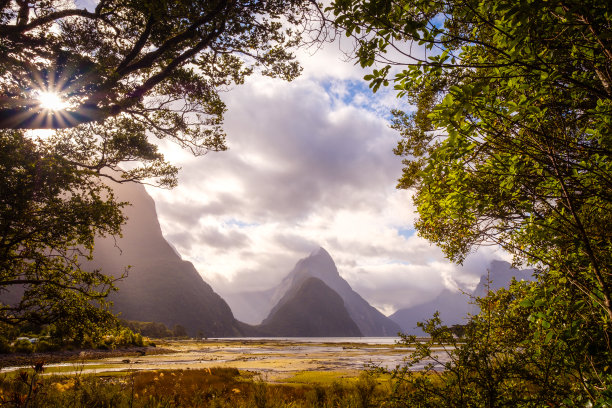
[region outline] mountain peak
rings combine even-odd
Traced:
[[[291,275],[301,278],[305,275],[319,277],[323,278],[328,277],[335,277],[340,278],[337,268],[330,254],[323,248],[319,247],[318,249],[312,252],[309,256],[298,261]]]
[[[487,269],[487,273],[483,274],[474,292],[475,295],[481,297],[485,296],[489,290],[496,290],[503,287],[508,287],[512,279],[530,281],[534,280],[534,269],[526,269],[520,270],[513,267],[509,262],[498,260],[493,260]]]
[[[316,257],[327,258],[333,262],[333,261],[330,254],[322,247],[319,247],[311,252],[307,258]]]
[[[309,256],[298,261],[292,272],[285,278],[279,293],[285,294],[289,291],[299,287],[307,278],[317,278],[321,280],[342,298],[349,313],[364,336],[396,335],[399,330],[398,326],[383,315],[352,289],[348,282],[341,277],[334,261],[331,256],[324,248],[320,248],[312,252]]]
[[[361,336],[362,334],[356,324],[350,316],[340,295],[318,278],[309,277],[293,290],[287,293],[279,304],[263,322],[259,328],[265,332],[270,332],[276,336],[295,336],[299,337],[308,336],[314,337],[335,336]]]
[[[316,304],[329,305],[334,294],[339,296],[350,317],[357,326],[359,332],[365,336],[394,336],[400,331],[400,327],[372,306],[356,292],[351,287],[347,281],[342,278],[330,254],[324,248],[319,247],[304,258],[300,259],[290,273],[283,278],[279,285],[267,291],[255,292],[242,292],[230,300],[238,318],[243,320],[245,315],[250,319],[249,323],[256,324],[263,320],[268,324],[273,320],[278,319],[278,311],[284,309],[283,316],[287,316],[285,305],[291,309],[294,305],[309,302],[309,295],[304,294],[304,282],[310,282],[307,286]],[[260,329],[264,330],[272,330],[264,324]],[[316,284],[325,286],[325,288],[316,289]],[[333,312],[333,308],[325,312]]]
[[[311,258],[315,258],[326,261],[327,263],[334,264],[335,267],[334,261],[329,253],[322,247],[318,247],[320,248],[316,249],[310,253],[311,254],[301,260],[306,260]]]

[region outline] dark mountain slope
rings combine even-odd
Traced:
[[[512,267],[510,263],[504,261],[494,260],[490,264],[488,277],[487,274],[482,275],[478,284],[474,292],[474,296],[481,297],[485,297],[489,289],[490,290],[494,291],[503,287],[505,288],[509,287],[512,277],[519,281],[521,280],[530,281],[534,280],[534,269],[528,269],[520,270]]]
[[[468,313],[471,309],[469,302],[470,299],[468,295],[460,292],[453,292],[445,288],[436,298],[425,303],[408,308],[401,309],[397,311],[389,317],[401,326],[403,333],[410,334],[420,335],[424,333],[417,326],[417,322],[423,322],[432,317],[437,310],[440,314],[440,317],[443,323],[448,326],[465,323],[465,319]]]
[[[278,336],[301,337],[337,337],[342,336],[357,337],[361,336],[361,332],[350,316],[341,297],[332,289],[319,279],[310,277],[304,280],[295,291],[287,294],[271,314],[258,328],[263,332]]]
[[[127,278],[118,283],[119,291],[110,297],[114,302],[113,310],[121,313],[121,317],[128,320],[152,321],[161,322],[170,327],[178,324],[184,326],[190,335],[219,336],[231,336],[242,335],[244,331],[235,319],[228,305],[202,278],[190,262],[183,261],[163,237],[157,218],[154,202],[142,185],[131,184],[113,185],[118,200],[132,203],[125,211],[129,219],[123,230],[123,237],[115,240],[111,237],[97,239],[91,268],[101,268],[104,273],[120,276],[127,265],[131,265]]]
[[[225,296],[237,317],[252,324],[260,322],[267,316],[272,315],[282,304],[284,299],[289,299],[288,293],[295,293],[306,279],[313,277],[320,279],[343,299],[345,306],[353,320],[357,325],[364,336],[394,336],[400,331],[400,327],[371,305],[350,287],[348,282],[341,277],[333,260],[325,249],[320,248],[307,257],[299,260],[291,272],[274,288],[265,291],[253,292],[243,292]]]

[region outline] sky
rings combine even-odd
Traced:
[[[470,256],[463,267],[451,264],[437,248],[418,236],[413,229],[415,217],[410,191],[395,189],[402,168],[401,159],[392,153],[400,135],[389,127],[390,108],[411,109],[395,96],[392,89],[381,89],[374,95],[362,78],[367,73],[344,56],[342,43],[334,42],[317,51],[309,49],[299,51],[298,57],[304,69],[301,77],[289,83],[256,75],[222,95],[228,109],[224,123],[229,150],[196,157],[167,141],[159,145],[168,160],[181,167],[178,187],[171,190],[146,188],[154,198],[163,234],[184,259],[192,262],[206,281],[220,294],[268,289],[278,284],[299,259],[322,246],[333,258],[340,273],[358,293],[385,314],[433,299],[442,289],[474,286],[491,260],[505,257],[487,247]]]

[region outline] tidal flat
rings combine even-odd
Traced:
[[[98,374],[96,375],[119,374],[123,372],[165,370],[199,370],[214,367],[229,367],[257,374],[267,382],[298,382],[301,377],[308,383],[313,377],[304,373],[321,372],[320,378],[356,377],[365,368],[380,367],[391,369],[404,364],[404,359],[411,349],[401,344],[336,343],[269,339],[211,339],[207,340],[175,340],[169,341],[157,340],[155,349],[138,350],[132,355],[125,353],[115,356],[90,359],[83,353],[82,358],[48,364],[45,368],[45,375]],[[1,372],[17,371],[19,367],[4,367]],[[32,360],[44,358],[44,356],[32,356]],[[446,354],[441,348],[440,355]]]

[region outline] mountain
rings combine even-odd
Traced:
[[[273,315],[301,286],[304,281],[313,277],[321,280],[341,297],[349,314],[358,327],[363,336],[394,336],[400,331],[400,327],[372,306],[351,288],[349,284],[340,276],[333,260],[325,249],[319,248],[307,257],[298,261],[292,271],[281,281],[279,285],[267,291],[255,292],[244,292],[231,296],[225,295],[237,317],[252,324],[260,322],[264,317]]]
[[[118,282],[119,291],[112,294],[110,298],[114,302],[113,311],[121,313],[122,319],[161,322],[172,328],[176,325],[184,326],[190,336],[202,335],[210,337],[227,336],[239,336],[245,334],[245,326],[236,320],[227,304],[202,278],[191,263],[183,260],[163,237],[157,217],[154,202],[142,185],[130,183],[112,185],[118,201],[126,201],[132,204],[123,210],[128,218],[121,238],[105,237],[96,240],[94,259],[88,267],[99,268],[105,273],[117,277],[123,273],[127,265],[131,265],[126,278]]]
[[[465,324],[468,313],[477,313],[476,306],[470,303],[470,298],[487,296],[487,285],[492,291],[504,287],[508,287],[513,277],[519,280],[533,280],[534,271],[530,269],[520,270],[513,268],[509,262],[495,260],[490,263],[487,275],[482,275],[478,284],[474,291],[465,293],[452,291],[445,289],[434,299],[425,303],[407,308],[400,309],[388,317],[400,325],[403,332],[407,334],[423,335],[422,329],[417,328],[417,322],[423,322],[432,317],[437,310],[444,325],[450,326],[457,324]]]
[[[523,280],[528,281],[534,280],[534,269],[528,269],[520,270],[512,267],[510,263],[503,261],[495,260],[491,262],[489,269],[489,276],[486,275],[482,275],[478,284],[473,293],[475,297],[483,297],[487,295],[488,290],[494,291],[503,287],[508,288],[513,277],[519,281]]]
[[[445,325],[450,326],[457,324],[463,324],[467,315],[471,310],[470,299],[468,295],[460,292],[453,292],[448,289],[444,289],[435,299],[412,307],[401,309],[388,317],[401,326],[402,333],[419,335],[423,334],[422,330],[417,327],[417,322],[422,322],[431,318],[436,311],[439,312],[441,320]]]
[[[266,318],[274,305],[272,302],[272,297],[274,294],[275,288],[262,291],[250,291],[231,293],[222,293],[223,297],[229,305],[236,318],[241,321],[251,325],[258,325]]]
[[[337,337],[341,336],[358,337],[363,335],[349,314],[341,297],[320,279],[309,277],[302,282],[294,291],[288,292],[279,304],[264,321],[257,328],[263,332],[278,336],[302,337],[306,336],[313,337]]]

